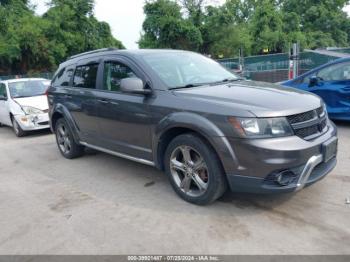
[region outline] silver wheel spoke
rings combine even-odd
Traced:
[[[206,169],[207,167],[203,159],[201,158],[200,157],[198,161],[194,163],[194,168],[193,166],[194,171],[198,172],[199,170]]]
[[[200,191],[202,191],[206,190],[208,185],[202,180],[198,174],[194,174],[194,176],[192,178],[194,182]]]
[[[190,153],[190,148],[187,146],[182,146],[180,149],[183,156],[184,161],[187,163],[192,163],[192,161]]]
[[[180,171],[185,172],[184,164],[178,161],[177,161],[175,158],[171,160],[171,162],[172,168],[173,168]]]
[[[64,137],[66,135],[64,130],[62,126],[60,126],[58,130],[61,136]]]
[[[186,193],[189,192],[191,184],[192,179],[190,178],[192,177],[186,176],[185,176],[183,180],[181,182],[180,186]]]

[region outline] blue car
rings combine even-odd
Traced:
[[[280,83],[283,85],[296,88],[315,93],[323,99],[327,105],[327,109],[330,117],[335,120],[341,120],[350,121],[350,58],[341,58],[316,68],[300,76],[295,79]]]

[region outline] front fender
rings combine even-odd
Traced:
[[[155,129],[153,140],[154,158],[157,166],[162,166],[160,157],[158,153],[159,148],[159,144],[161,143],[162,136],[172,129],[177,128],[183,128],[188,129],[199,134],[207,140],[214,149],[218,155],[220,159],[224,169],[226,173],[231,173],[238,168],[238,161],[234,152],[234,151],[229,142],[221,130],[212,122],[206,118],[200,115],[194,113],[182,112],[177,112],[169,115],[162,119],[157,125]]]

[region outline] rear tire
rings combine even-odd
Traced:
[[[165,170],[168,177],[175,192],[183,199],[188,202],[199,205],[206,205],[212,203],[224,194],[227,189],[227,183],[221,163],[216,153],[210,145],[203,139],[193,133],[189,133],[178,136],[171,141],[166,151],[164,161]]]
[[[77,144],[74,140],[73,135],[65,119],[63,118],[59,118],[55,126],[55,133],[57,145],[62,156],[68,159],[72,159],[77,158],[83,155],[84,153],[84,146]]]
[[[12,124],[13,130],[16,136],[18,137],[22,137],[26,135],[26,132],[22,130],[22,129],[18,123],[15,119],[16,118],[12,117]]]

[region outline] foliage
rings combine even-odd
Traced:
[[[260,54],[265,52],[274,53],[286,51],[292,42],[300,42],[302,48],[320,48],[334,46],[349,46],[350,40],[350,20],[347,15],[342,9],[348,4],[349,0],[228,0],[221,6],[209,5],[215,1],[203,0],[147,0],[144,8],[146,17],[140,42],[140,47],[153,48],[165,47],[194,50],[198,50],[202,52],[217,57],[237,56],[240,48],[244,49],[245,54]],[[195,35],[194,39],[182,29],[185,24]],[[178,29],[171,32],[174,28]]]
[[[35,15],[33,9],[27,0],[0,0],[0,74],[13,74],[28,73],[38,71],[50,71],[55,69],[59,63],[63,61],[68,57],[78,53],[100,48],[111,47],[124,48],[121,42],[117,40],[112,36],[110,27],[107,23],[97,21],[93,14],[94,0],[52,0],[48,11],[41,17]]]
[[[146,16],[143,26],[144,33],[139,42],[139,46],[142,48],[171,48],[197,50],[202,43],[201,35],[199,29],[192,24],[190,20],[183,19],[181,12],[181,7],[175,2],[168,0],[159,0],[154,2],[152,1],[146,2],[144,9]]]

